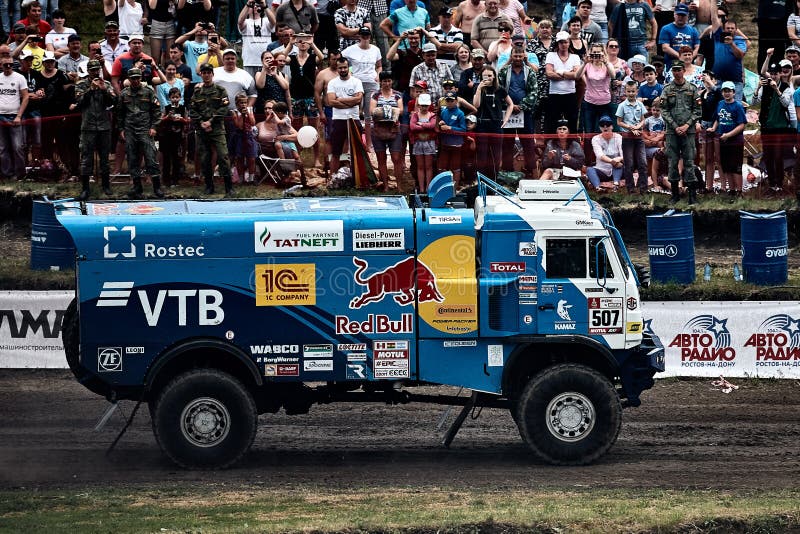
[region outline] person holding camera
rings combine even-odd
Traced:
[[[260,54],[272,41],[271,35],[275,26],[275,15],[266,5],[263,0],[249,0],[239,13],[237,23],[242,39],[242,64],[245,71],[254,77],[262,67]]]
[[[604,115],[615,115],[611,108],[611,82],[616,76],[616,70],[607,58],[603,44],[598,42],[591,45],[587,61],[580,66],[576,74],[576,78],[583,78],[586,87],[585,97],[581,102],[581,112],[582,132],[587,133],[599,133],[599,118]]]
[[[478,170],[488,177],[494,179],[502,163],[502,146],[503,140],[501,134],[503,128],[508,122],[514,112],[515,105],[505,88],[500,86],[496,72],[493,68],[486,66],[482,72],[482,79],[476,89],[473,99],[473,104],[477,109],[478,124],[476,128],[477,138],[477,164]]]
[[[117,103],[117,97],[111,83],[100,78],[101,62],[92,58],[86,65],[88,75],[77,83],[75,87],[75,107],[81,112],[80,146],[81,159],[80,166],[80,178],[82,190],[78,200],[87,200],[90,195],[90,188],[89,181],[94,169],[94,155],[96,150],[99,158],[101,180],[103,193],[111,197],[109,155],[111,144],[111,116],[109,109]]]
[[[714,47],[713,70],[721,82],[729,81],[733,82],[735,89],[735,99],[741,103],[743,97],[744,78],[743,73],[743,59],[748,49],[747,40],[738,33],[736,22],[728,17],[723,24],[715,10],[713,10],[714,14],[712,21],[712,32],[714,40]]]
[[[127,79],[128,71],[133,68],[139,69],[143,81],[152,84],[161,83],[160,78],[158,82],[153,82],[154,76],[159,76],[158,70],[152,57],[143,53],[144,39],[142,35],[138,34],[130,36],[129,43],[129,51],[115,58],[111,71],[111,82],[117,94],[121,93],[122,86],[123,82]]]
[[[754,97],[753,105],[762,102],[759,114],[763,152],[762,161],[766,164],[767,175],[770,188],[768,195],[778,196],[782,194],[784,178],[784,159],[789,156],[795,138],[793,120],[796,125],[796,114],[793,103],[793,91],[789,81],[791,77],[791,63],[787,60],[781,60],[779,64],[768,64],[775,50],[770,48],[767,52],[758,89]]]
[[[207,39],[208,35],[207,23],[201,22],[197,22],[192,30],[180,36],[176,39],[175,44],[182,47],[184,54],[186,65],[191,69],[192,75],[192,83],[197,83],[201,81],[198,68],[200,64],[198,61],[200,57],[208,51],[208,43]]]
[[[37,72],[43,71],[42,60],[44,56],[45,49],[40,46],[45,40],[39,36],[36,26],[28,26],[26,29],[26,35],[23,41],[12,51],[12,57],[22,63],[20,59],[22,55],[30,55],[32,62],[32,69]]]
[[[209,63],[216,68],[223,65],[223,50],[230,49],[228,44],[215,29],[208,29],[208,49],[206,53],[202,54],[198,57],[196,69],[199,75],[199,66],[205,63]]]

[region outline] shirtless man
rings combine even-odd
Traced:
[[[471,38],[470,36],[474,19],[480,14],[485,11],[485,3],[481,0],[463,0],[458,6],[453,22],[453,25],[461,29],[464,37],[464,43],[471,43]]]
[[[341,55],[341,51],[335,50],[328,53],[328,67],[318,72],[315,81],[314,96],[317,107],[317,109],[325,111],[319,118],[324,128],[324,136],[326,140],[325,146],[320,151],[320,157],[322,160],[323,169],[327,172],[329,168],[328,155],[328,147],[327,142],[330,138],[331,132],[330,132],[332,121],[332,108],[327,105],[326,94],[327,96],[327,85],[333,79],[339,76],[337,69],[337,60]]]

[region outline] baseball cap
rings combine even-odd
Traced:
[[[200,66],[199,71],[201,72],[205,71],[209,71],[213,72],[214,68],[210,63],[206,62]]]
[[[101,64],[99,60],[89,60],[86,65],[86,70],[99,69],[100,69],[102,65]]]
[[[313,35],[303,32],[302,32],[295,34],[295,36],[298,39],[306,39],[311,38],[314,36]]]
[[[117,21],[113,20],[110,20],[105,23],[105,28],[119,28],[119,24]]]
[[[128,78],[140,78],[142,77],[142,73],[140,69],[136,68],[132,68],[128,70],[127,75]]]
[[[656,72],[656,70],[655,66],[651,64],[646,64],[643,70],[646,72],[649,71]]]
[[[729,89],[731,90],[735,90],[735,84],[731,81],[724,81],[721,87],[721,90]]]
[[[791,61],[787,60],[788,59],[784,59],[779,62],[779,66],[782,67],[791,67],[792,65]]]
[[[556,35],[556,39],[554,39],[558,42],[563,41],[569,41],[570,37],[569,33],[565,31],[559,31]]]
[[[452,16],[453,14],[453,9],[452,9],[448,7],[445,7],[440,10],[439,15],[440,16]]]
[[[432,52],[436,52],[437,50],[436,46],[432,43],[427,43],[422,47],[422,51],[423,53]]]
[[[689,13],[689,9],[687,5],[685,4],[679,4],[675,7],[674,12],[675,14],[679,14],[688,15]]]
[[[677,69],[682,70],[686,67],[685,66],[684,62],[681,60],[674,60],[671,66],[671,70],[675,70]]]
[[[613,121],[609,115],[604,115],[602,116],[601,116],[598,122],[598,124],[602,126],[607,125],[613,125]]]
[[[477,118],[474,114],[470,114],[465,117],[466,120],[473,123],[477,123]]]
[[[31,51],[27,50],[23,50],[19,57],[23,60],[31,59],[35,56],[34,55]]]
[[[445,94],[445,99],[448,100],[456,100],[457,98],[457,96],[455,92],[450,91]]]
[[[431,105],[431,95],[427,93],[422,93],[417,99],[417,104],[422,105]]]
[[[768,68],[768,72],[774,73],[779,72],[780,69],[778,65],[774,63],[772,64],[770,64]]]
[[[81,41],[81,37],[77,34],[70,34],[67,40],[69,44],[69,42]]]
[[[514,42],[525,41],[525,39],[524,35],[520,34],[516,34],[512,36],[511,41]]]
[[[471,53],[472,57],[478,57],[485,58],[485,51],[479,48],[475,48],[477,49],[472,49]]]
[[[415,82],[414,85],[415,86],[422,89],[427,90],[428,86],[427,81],[425,80],[419,80]]]
[[[54,52],[50,51],[45,51],[45,52],[42,58],[42,61],[54,61],[56,60]]]
[[[369,36],[371,36],[372,33],[370,28],[366,26],[361,26],[358,31],[358,35]]]
[[[26,26],[24,24],[20,23],[15,23],[13,27],[13,31],[16,32],[24,31],[26,30]]]
[[[790,51],[793,52],[800,54],[800,48],[795,45],[790,45],[785,49],[785,53],[790,52]]]
[[[144,36],[141,34],[131,34],[128,40],[129,44],[130,43],[136,40],[142,41],[143,43],[144,39]]]
[[[453,79],[447,78],[442,81],[442,85],[444,86],[449,85],[455,85],[455,81]]]
[[[232,54],[236,56],[238,56],[238,55],[235,49],[231,48],[226,48],[228,49],[223,50],[222,55],[223,57],[228,54]]]

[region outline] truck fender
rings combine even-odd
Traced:
[[[257,386],[263,385],[263,380],[256,365],[249,356],[236,346],[218,339],[210,338],[196,338],[185,340],[165,350],[153,363],[148,370],[144,378],[145,392],[149,394],[153,386],[159,382],[159,374],[174,363],[178,362],[184,356],[191,352],[206,353],[224,353],[230,356],[235,367],[243,371],[242,379],[249,379]],[[213,359],[214,363],[220,363],[224,365],[210,364],[206,367],[217,367],[230,372],[229,365],[225,365],[225,360],[221,360],[217,357]],[[231,360],[226,361],[230,364]]]
[[[507,393],[514,390],[514,382],[520,378],[517,372],[518,366],[523,359],[530,358],[529,354],[547,346],[557,349],[579,346],[581,355],[593,353],[600,357],[599,361],[585,362],[610,378],[619,374],[619,363],[608,347],[591,338],[572,335],[557,335],[555,336],[518,336],[513,339],[517,342],[517,347],[513,350],[504,366],[502,385],[503,392]],[[568,358],[567,360],[581,362],[581,358]]]

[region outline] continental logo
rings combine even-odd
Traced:
[[[316,275],[315,264],[269,264],[267,265],[256,265],[255,269],[256,291],[256,306],[281,306],[316,305]]]

